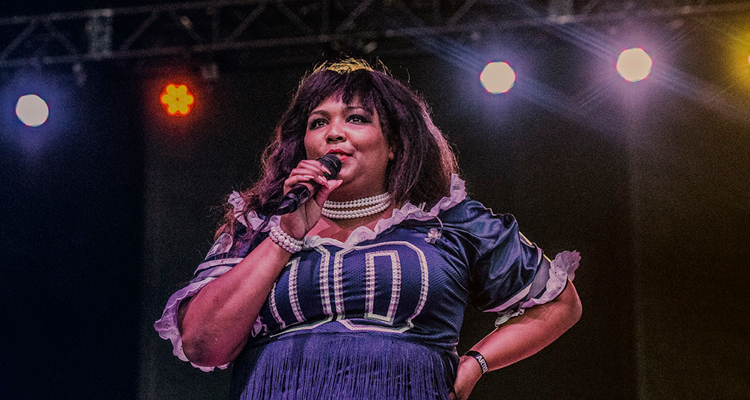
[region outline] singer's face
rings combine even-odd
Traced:
[[[316,159],[328,153],[336,153],[342,161],[342,167],[337,179],[342,179],[344,183],[329,196],[333,200],[342,200],[360,198],[384,193],[387,189],[386,171],[389,160],[393,158],[393,154],[382,130],[376,110],[370,111],[360,106],[356,99],[350,104],[344,104],[338,96],[332,96],[325,100],[314,109],[308,118],[304,142],[308,159]]]

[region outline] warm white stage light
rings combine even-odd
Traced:
[[[486,65],[480,75],[480,80],[482,85],[489,93],[494,94],[506,93],[513,87],[516,80],[516,76],[515,72],[510,65],[505,62],[493,62]]]
[[[19,99],[16,106],[16,114],[21,122],[30,127],[36,127],[40,126],[46,122],[49,116],[49,108],[46,102],[38,96],[33,94],[21,96]]]
[[[617,61],[616,68],[619,74],[626,80],[630,82],[637,82],[643,80],[650,74],[653,63],[651,58],[642,48],[632,48],[622,52],[619,56]]]

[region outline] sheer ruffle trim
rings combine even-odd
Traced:
[[[154,327],[162,339],[170,340],[173,346],[173,354],[183,361],[189,361],[186,356],[183,349],[181,335],[178,328],[177,319],[180,303],[185,299],[195,295],[198,291],[216,278],[212,277],[196,282],[194,282],[174,293],[169,299],[160,319],[154,323]],[[206,372],[213,371],[214,367],[204,367],[191,363],[195,367],[200,369]],[[222,369],[227,368],[228,364],[218,367]]]
[[[246,205],[246,203],[238,192],[234,191],[229,197],[228,201],[233,207],[235,219],[247,227],[256,230],[259,228],[264,221],[255,211],[251,211],[247,214],[247,218],[243,215]],[[280,217],[279,215],[273,215],[267,225],[262,231],[270,231],[271,228],[279,225]]]
[[[566,251],[557,254],[554,260],[550,262],[549,278],[546,284],[546,288],[543,294],[538,298],[532,298],[522,303],[519,309],[501,313],[495,322],[495,326],[498,327],[512,318],[523,314],[525,309],[538,305],[547,303],[559,296],[566,286],[568,280],[573,281],[575,277],[575,272],[579,266],[581,257],[577,251]]]
[[[422,206],[415,205],[407,201],[401,208],[394,209],[390,217],[379,220],[374,229],[363,226],[355,229],[350,235],[345,242],[330,238],[322,238],[318,236],[308,236],[304,238],[303,248],[311,248],[321,245],[330,244],[345,248],[350,248],[363,241],[373,239],[380,233],[406,220],[413,219],[423,221],[435,218],[439,212],[449,209],[463,201],[466,197],[465,182],[454,173],[451,177],[450,195],[442,198],[439,202],[428,211],[424,211]],[[251,225],[254,230],[263,223],[263,219],[259,217],[255,211],[248,212],[247,219],[242,215],[246,204],[238,192],[233,192],[229,198],[229,202],[234,207],[236,219],[246,226]],[[278,226],[281,216],[272,216],[264,231],[269,230],[273,226]]]
[[[463,201],[466,197],[465,184],[455,173],[451,178],[450,195],[443,198],[428,211],[423,210],[424,206],[415,205],[407,201],[401,208],[394,209],[390,217],[379,220],[373,230],[365,226],[357,227],[343,243],[335,239],[316,236],[305,237],[304,242],[305,247],[310,248],[322,245],[330,244],[345,248],[350,248],[364,241],[373,239],[380,233],[407,220],[418,220],[423,221],[432,219],[437,217],[440,212],[451,208]]]
[[[154,323],[154,327],[162,339],[170,340],[173,346],[173,354],[183,361],[189,362],[183,350],[181,335],[178,328],[177,319],[180,305],[182,301],[196,294],[204,287],[220,275],[217,270],[217,276],[208,277],[202,280],[190,283],[189,285],[179,290],[170,297],[160,319]],[[260,332],[262,325],[259,317],[254,324],[252,332],[253,336]],[[213,371],[215,367],[205,367],[196,365],[191,362],[193,366],[207,372]],[[226,369],[229,364],[225,364],[217,367],[221,369]],[[231,267],[226,267],[227,270]]]

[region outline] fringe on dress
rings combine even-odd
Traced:
[[[233,366],[232,399],[250,400],[265,399],[273,400],[292,399],[364,399],[447,400],[454,381],[458,357],[455,351],[425,345],[382,334],[356,333],[305,333],[282,338],[260,346],[248,346]]]

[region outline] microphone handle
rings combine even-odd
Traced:
[[[274,214],[279,215],[290,213],[298,209],[301,204],[308,200],[312,192],[310,190],[305,184],[296,184],[287,193]],[[315,182],[308,182],[316,188],[320,185]]]
[[[320,185],[314,181],[310,181],[306,184],[300,183],[295,184],[285,196],[274,214],[275,215],[283,215],[295,211],[302,204],[310,198],[311,194],[318,189]],[[331,173],[324,173],[325,179],[335,179],[341,167],[341,162],[339,158],[331,153],[322,157],[317,160],[328,169]],[[311,191],[308,185],[312,186],[314,191]]]

